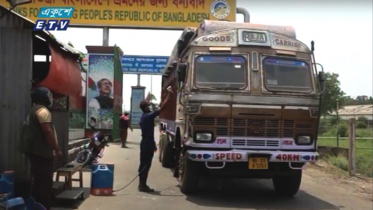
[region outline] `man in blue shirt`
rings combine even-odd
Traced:
[[[155,118],[164,110],[165,106],[169,100],[169,92],[163,104],[158,110],[154,111],[150,111],[149,106],[149,102],[145,100],[140,103],[140,109],[144,112],[140,119],[140,123],[142,138],[140,145],[140,164],[138,172],[139,172],[140,183],[138,188],[140,192],[154,192],[154,190],[147,186],[147,181],[148,175],[151,165],[155,150],[156,150],[156,145],[154,136]]]

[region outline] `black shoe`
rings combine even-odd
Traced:
[[[140,192],[149,192],[147,193],[151,192],[154,192],[154,189],[153,189],[148,186],[139,186],[138,189]]]

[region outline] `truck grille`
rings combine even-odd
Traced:
[[[214,131],[217,136],[248,137],[269,137],[273,138],[288,137],[293,137],[298,132],[311,133],[313,128],[311,122],[303,121],[289,120],[269,119],[253,119],[231,118],[198,117],[194,118],[194,126]],[[239,144],[259,144],[267,146],[271,145],[276,146],[277,142],[270,142],[273,140],[269,140],[262,142],[255,140],[255,142],[249,142],[249,140],[239,140],[245,142]]]
[[[279,120],[265,120],[247,119],[243,119],[233,118],[233,123],[231,136],[246,136],[267,137],[279,137],[279,135],[280,125]]]
[[[246,146],[253,147],[279,147],[279,140],[254,140],[238,139],[234,139],[233,137],[232,142],[232,146],[234,146],[241,147],[239,146],[246,147]]]
[[[303,132],[304,133],[311,133],[313,128],[312,124],[309,122],[300,121],[288,120],[284,120],[283,123],[282,136],[285,137],[294,137],[295,133]]]
[[[199,127],[199,126],[203,127],[207,129],[211,129],[213,131],[215,130],[216,135],[219,136],[229,136],[229,122],[228,118],[223,118],[205,117],[196,117],[194,121],[194,125]]]

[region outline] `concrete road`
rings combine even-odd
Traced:
[[[158,153],[154,158],[149,180],[149,185],[156,189],[156,193],[150,194],[137,192],[138,179],[132,184],[120,192],[116,192],[114,196],[107,197],[101,196],[90,196],[76,207],[82,210],[142,209],[161,210],[175,209],[179,210],[200,209],[221,209],[284,210],[330,210],[334,209],[353,210],[365,210],[372,209],[372,195],[366,191],[364,185],[371,185],[373,184],[354,179],[341,179],[323,171],[313,166],[308,166],[305,171],[301,188],[298,194],[293,199],[285,199],[277,197],[274,193],[271,180],[252,180],[226,181],[220,190],[212,180],[204,180],[203,185],[198,195],[191,196],[187,196],[181,193],[178,187],[178,181],[172,176],[172,172],[168,169],[163,168],[158,161]],[[111,144],[109,148],[105,151],[105,156],[100,162],[109,162],[115,164],[115,179],[114,189],[118,189],[124,186],[128,183],[136,176],[139,160],[139,149],[140,133],[138,129],[129,134],[129,148],[125,149],[120,148],[120,144]],[[85,173],[84,185],[89,188],[90,182],[90,172]],[[69,208],[53,208],[61,210]]]

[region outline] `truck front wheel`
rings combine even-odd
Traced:
[[[291,175],[283,176],[277,176],[272,179],[274,187],[277,193],[282,196],[289,197],[293,197],[298,191],[300,187],[302,176],[302,170],[294,170]]]
[[[187,194],[191,194],[197,191],[199,180],[199,173],[200,175],[199,164],[196,162],[192,161],[188,158],[185,155],[181,154],[179,162],[179,176],[180,186],[181,192]]]
[[[163,145],[161,159],[162,166],[166,168],[171,168],[173,165],[173,160],[174,156],[173,151],[173,143],[168,141],[166,141]]]

